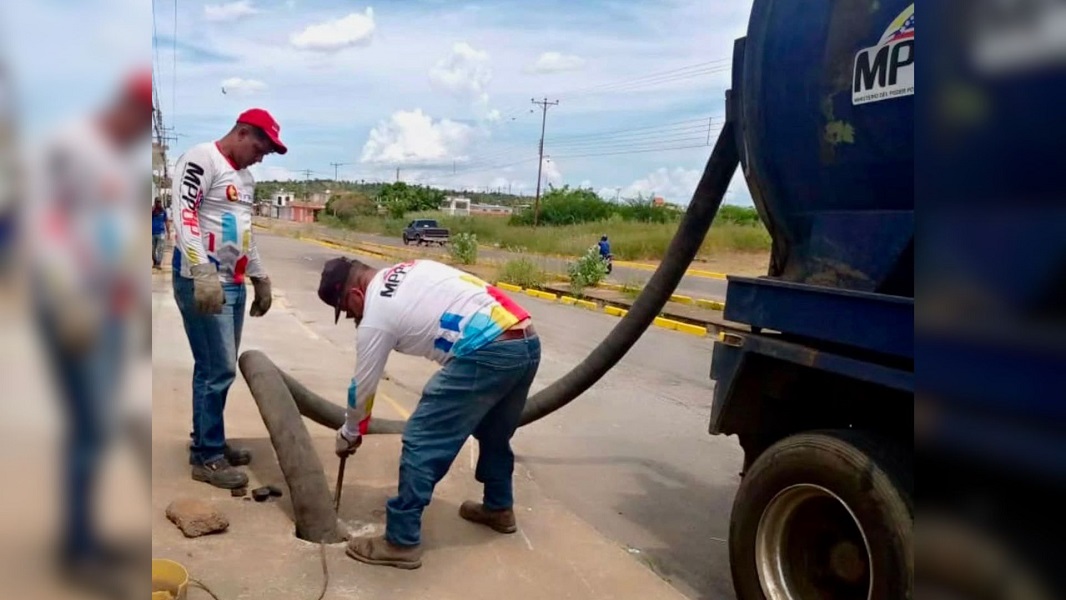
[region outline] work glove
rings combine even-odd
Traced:
[[[67,352],[79,356],[85,356],[94,346],[100,333],[101,325],[100,314],[84,302],[68,302],[57,316],[57,333],[60,343]]]
[[[362,436],[358,435],[353,439],[349,439],[342,428],[337,431],[335,445],[335,452],[338,457],[344,458],[355,454],[356,450],[361,446],[362,440]]]
[[[191,272],[194,284],[194,299],[197,310],[203,314],[221,314],[224,301],[224,295],[221,283],[215,266],[209,262],[191,267]]]
[[[250,317],[260,317],[266,314],[270,308],[272,303],[271,285],[270,278],[265,277],[251,277],[254,290],[254,298],[249,313]]]

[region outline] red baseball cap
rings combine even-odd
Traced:
[[[153,99],[153,84],[151,67],[143,67],[132,71],[127,74],[123,84],[122,92],[130,99],[150,109],[154,110]]]
[[[270,113],[263,109],[257,108],[253,108],[244,112],[238,117],[237,122],[255,126],[262,130],[268,137],[274,145],[277,153],[282,155],[287,153],[287,148],[280,139],[280,126]]]

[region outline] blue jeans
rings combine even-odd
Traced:
[[[229,390],[236,377],[237,356],[243,325],[246,296],[245,286],[236,284],[223,284],[225,300],[221,314],[207,315],[198,312],[195,305],[193,280],[180,276],[176,271],[172,274],[174,296],[182,316],[186,333],[194,359],[194,366],[192,386],[193,418],[190,464],[204,464],[223,456],[226,442],[223,415]]]
[[[158,233],[160,234],[153,233],[152,240],[152,250],[153,266],[161,266],[163,260],[165,247],[166,238],[165,233]]]
[[[64,452],[64,506],[62,554],[65,559],[85,559],[101,548],[96,528],[95,486],[105,453],[114,435],[115,400],[122,383],[125,324],[120,317],[111,314],[101,324],[94,344],[83,352],[75,352],[65,347],[60,340],[56,318],[48,309],[40,307],[36,315],[48,361],[67,415],[67,429]]]
[[[468,437],[472,435],[479,441],[479,456],[474,477],[484,485],[483,502],[488,509],[512,508],[513,504],[512,478],[515,458],[510,444],[540,362],[541,345],[538,338],[494,341],[468,356],[453,358],[426,383],[420,402],[405,427],[399,473],[398,494],[387,502],[386,539],[403,547],[421,543],[421,521],[424,508],[430,503],[435,486],[445,475]]]

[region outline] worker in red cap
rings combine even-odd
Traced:
[[[280,138],[280,126],[267,110],[254,108],[241,113],[232,129],[221,139],[192,147],[178,159],[173,180],[175,243],[172,264],[173,289],[194,358],[192,389],[193,416],[190,453],[192,478],[228,490],[247,486],[248,476],[236,468],[251,463],[250,452],[227,445],[223,418],[228,392],[236,376],[236,366],[246,303],[246,281],[250,279],[254,290],[249,316],[262,317],[271,307],[271,284],[256,248],[252,228],[255,182],[248,168],[272,153],[284,154],[288,151]]]
[[[63,474],[59,561],[64,576],[101,589],[110,586],[115,560],[122,555],[100,530],[94,502],[107,451],[117,432],[132,424],[126,381],[134,366],[129,359],[128,343],[135,321],[151,313],[151,283],[145,276],[145,207],[149,199],[144,186],[146,144],[150,142],[153,105],[151,71],[147,67],[121,79],[105,106],[72,116],[40,139],[28,158],[25,203],[20,208],[19,236],[25,246],[34,320],[66,424],[60,456]],[[139,454],[151,458],[150,403],[136,423],[146,435],[134,436],[134,441],[147,440]]]

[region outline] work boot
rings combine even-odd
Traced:
[[[469,521],[485,525],[500,533],[510,534],[517,531],[516,519],[513,509],[490,510],[485,508],[483,504],[470,501],[466,501],[461,505],[459,513],[462,518]]]
[[[399,546],[391,543],[383,536],[356,538],[352,539],[347,546],[346,554],[354,559],[372,565],[391,566],[403,569],[416,569],[422,566],[421,558],[422,552],[420,545],[410,546]]]
[[[194,465],[192,469],[192,478],[197,481],[205,482],[223,489],[235,489],[248,486],[248,476],[235,468],[224,457],[220,457],[202,465]]]
[[[252,456],[249,450],[245,449],[240,449],[232,448],[227,443],[224,447],[224,455],[228,462],[233,466],[244,466],[250,464]]]

